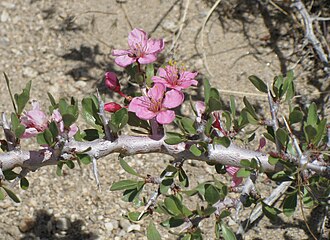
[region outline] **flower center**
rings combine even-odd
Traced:
[[[161,110],[162,106],[162,99],[160,99],[157,101],[153,99],[150,99],[150,105],[148,109],[151,111],[155,112],[159,112]]]

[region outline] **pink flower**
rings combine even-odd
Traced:
[[[155,117],[157,122],[161,124],[168,124],[172,122],[175,118],[175,114],[173,110],[168,110],[176,107],[180,105],[184,101],[184,97],[183,93],[176,90],[171,90],[165,93],[166,87],[162,84],[157,83],[148,91],[147,96],[136,97],[130,102],[128,110],[136,113],[137,117],[144,120],[149,120]]]
[[[109,102],[111,103],[106,103],[104,106],[104,110],[112,113],[116,112],[122,108],[122,106],[114,102]]]
[[[120,85],[116,75],[114,72],[106,72],[105,75],[105,85],[111,90],[116,92],[120,92]]]
[[[232,177],[231,187],[235,187],[239,185],[242,182],[243,178],[239,177],[237,177],[237,172],[238,172],[240,168],[232,166],[226,166],[226,170],[228,174]]]
[[[60,113],[58,109],[54,109],[52,115],[52,120],[56,122],[60,132],[63,133],[64,133],[65,129],[64,128],[64,124],[61,113]],[[78,129],[77,125],[74,122],[69,128],[68,137],[70,138],[74,136],[77,133]]]
[[[25,131],[22,136],[22,138],[29,138],[34,136],[48,128],[48,120],[46,114],[40,110],[40,107],[38,102],[33,100],[32,105],[32,110],[24,112],[20,119],[21,124],[25,126],[26,127]]]
[[[163,83],[166,87],[178,90],[186,89],[192,85],[196,86],[198,84],[197,80],[193,79],[197,76],[198,72],[190,72],[186,71],[182,68],[178,69],[176,65],[168,65],[164,68],[159,68],[158,73],[159,76],[153,76],[152,79],[155,83]]]
[[[147,33],[140,29],[136,28],[129,33],[128,39],[128,43],[130,48],[129,50],[113,50],[113,56],[117,56],[115,60],[116,64],[122,67],[125,67],[135,62],[142,64],[148,64],[156,61],[158,53],[164,49],[164,43],[163,39],[157,40],[152,39],[148,39]]]

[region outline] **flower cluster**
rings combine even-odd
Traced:
[[[66,132],[66,129],[69,138],[73,137],[77,132],[78,128],[76,124],[73,124],[67,129],[64,128],[64,124],[61,113],[58,109],[53,110],[52,114],[50,118],[42,111],[41,111],[39,103],[36,101],[32,101],[32,110],[27,111],[23,112],[22,116],[20,118],[20,123],[26,128],[24,134],[23,132],[22,138],[29,138],[33,137],[47,129],[49,126],[49,122],[54,121],[56,124],[58,128],[60,133],[62,134]]]
[[[134,97],[130,102],[128,109],[130,111],[136,113],[137,117],[144,120],[149,120],[154,119],[160,124],[170,124],[175,118],[175,113],[172,109],[181,105],[184,100],[184,95],[181,91],[193,85],[196,86],[198,82],[194,79],[198,73],[186,71],[183,67],[179,68],[176,64],[169,64],[163,68],[159,68],[157,75],[152,77],[151,79],[155,84],[148,90],[144,96]],[[139,65],[144,64],[148,64],[156,61],[158,55],[164,48],[164,40],[162,39],[157,40],[153,39],[148,39],[147,33],[140,29],[135,28],[128,36],[128,44],[130,48],[129,50],[114,50],[112,55],[116,56],[115,62],[118,66],[125,67],[134,63]],[[126,97],[120,90],[120,86],[116,76],[113,72],[107,72],[105,82],[107,87],[111,90],[120,94],[121,96]],[[105,110],[111,112],[117,112],[121,107],[119,104],[113,102],[105,104]]]

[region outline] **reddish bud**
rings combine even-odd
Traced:
[[[106,72],[105,75],[105,85],[111,90],[116,92],[120,92],[120,85],[116,75],[114,72]]]
[[[111,103],[106,103],[104,106],[104,110],[110,112],[114,113],[115,112],[121,109],[122,107],[122,106],[114,102],[109,102]]]

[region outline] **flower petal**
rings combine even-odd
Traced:
[[[148,36],[146,32],[141,29],[135,28],[129,33],[128,38],[128,43],[131,49],[135,49],[136,47],[136,45],[140,45],[145,46],[147,43]]]
[[[158,53],[162,51],[163,50],[165,46],[164,45],[164,40],[162,39],[157,40],[153,39],[148,39],[146,45],[147,45],[147,49],[146,52],[149,53]]]
[[[162,111],[158,113],[156,119],[158,123],[163,124],[168,124],[172,122],[175,118],[175,112],[171,110],[164,110],[166,111]]]
[[[125,67],[135,62],[137,60],[134,58],[132,58],[127,55],[121,55],[123,56],[119,56],[115,59],[115,63],[120,66],[123,67]]]
[[[154,83],[161,83],[165,85],[167,84],[167,81],[165,79],[158,76],[153,76],[152,79]]]
[[[149,120],[155,117],[156,115],[156,113],[149,110],[148,108],[150,104],[150,99],[147,97],[143,96],[141,97],[137,97],[133,98],[129,105],[128,110],[132,112],[135,112],[138,118],[145,120]]]
[[[113,50],[112,53],[113,56],[117,56],[128,55],[130,53],[132,53],[128,50]]]
[[[154,100],[157,101],[161,100],[163,98],[166,87],[162,84],[160,83],[156,83],[153,87],[149,89],[148,94],[149,97]]]
[[[138,58],[138,62],[141,64],[148,64],[156,61],[157,59],[157,58],[156,54],[145,54],[147,55],[143,55],[143,56]]]
[[[165,97],[163,101],[163,106],[167,108],[174,108],[182,104],[184,100],[184,95],[183,93],[173,89],[165,93]]]

